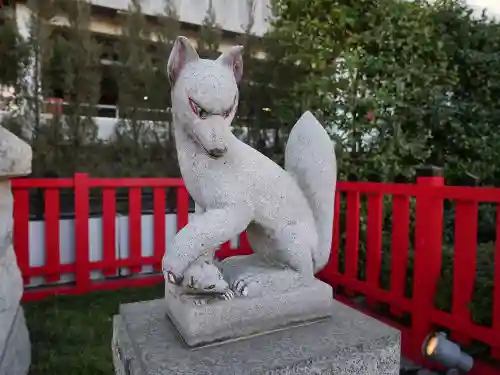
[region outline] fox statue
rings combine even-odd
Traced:
[[[243,75],[242,46],[235,46],[224,52],[216,60],[202,59],[186,37],[179,36],[174,44],[167,66],[171,89],[173,123],[176,146],[181,173],[188,191],[199,208],[194,218],[175,237],[163,260],[163,270],[166,281],[181,286],[189,286],[189,293],[204,293],[213,290],[225,299],[248,294],[248,283],[241,279],[224,281],[218,267],[209,265],[213,260],[215,250],[222,244],[246,230],[249,242],[254,253],[245,257],[263,262],[272,267],[282,267],[293,270],[305,279],[311,278],[328,263],[331,246],[336,177],[337,171],[334,145],[323,127],[310,112],[305,112],[292,129],[285,149],[285,170],[232,134],[230,126],[235,115],[239,98],[238,83]],[[208,285],[202,285],[201,279],[219,280]],[[215,273],[207,279],[205,272]]]

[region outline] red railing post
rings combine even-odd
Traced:
[[[441,269],[442,253],[443,211],[443,199],[436,196],[432,193],[444,185],[443,172],[441,168],[432,166],[422,168],[418,171],[417,183],[420,188],[416,196],[415,247],[413,282],[412,319],[411,347],[413,359],[422,359],[421,346],[426,336],[431,332],[433,327],[432,318],[432,312],[434,308],[434,300]]]
[[[165,188],[154,188],[153,198],[154,206],[153,242],[154,250],[155,264],[153,265],[155,271],[160,272],[162,268],[162,258],[165,252],[166,240],[166,229],[165,225],[166,221],[166,203],[165,199],[166,195]]]
[[[45,241],[46,263],[47,273],[46,280],[49,282],[54,282],[59,281],[61,276],[59,272],[60,262],[60,196],[59,189],[55,188],[45,189],[44,198],[44,209],[45,231]]]
[[[75,214],[75,247],[76,255],[75,259],[76,267],[75,275],[76,283],[76,288],[80,294],[90,290],[90,270],[89,247],[89,192],[88,175],[84,173],[76,173],[74,176],[74,192]]]
[[[494,269],[493,292],[493,298],[492,331],[492,336],[496,337],[496,345],[491,348],[491,353],[493,358],[500,361],[500,204],[497,204],[496,231],[496,237],[494,261]]]
[[[188,224],[189,206],[189,194],[185,186],[177,188],[177,230],[179,231]]]
[[[141,231],[142,223],[142,189],[134,187],[129,189],[129,259],[133,261],[134,265],[130,267],[130,272],[133,274],[140,273],[142,268],[141,264],[142,250],[142,235]]]
[[[103,270],[104,276],[116,276],[117,273],[116,260],[116,192],[114,188],[104,188],[102,191],[102,207],[103,211],[102,218],[102,233],[103,239],[102,243],[103,249],[103,261],[106,266]]]
[[[478,235],[478,213],[479,201],[463,200],[456,199],[455,202],[455,225],[454,244],[453,265],[452,314],[460,323],[461,327],[465,328],[461,333],[459,330],[451,332],[451,339],[462,345],[471,345],[471,338],[467,332],[467,326],[472,322],[471,318],[470,305],[473,300],[476,275]],[[470,186],[479,186],[479,178],[468,173],[463,180],[461,185]]]
[[[353,280],[358,280],[359,249],[360,217],[360,191],[348,191],[346,195],[346,229],[345,252],[345,276]],[[356,293],[346,286],[345,291],[348,296],[352,296]]]
[[[29,189],[26,188],[12,189],[14,202],[13,203],[13,243],[17,258],[18,265],[23,275],[23,280],[25,284],[29,284],[29,279],[28,275],[30,266],[29,241]]]

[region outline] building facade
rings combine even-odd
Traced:
[[[249,14],[253,13],[253,26],[250,32],[258,37],[264,34],[268,26],[268,20],[271,15],[269,0],[172,0],[168,2],[175,7],[180,27],[180,34],[188,37],[196,47],[200,30],[210,6],[215,14],[217,26],[222,30],[222,37],[219,47],[220,53],[237,43],[238,37],[246,31],[249,20]],[[128,10],[130,0],[88,0],[92,5],[92,13],[90,25],[90,30],[101,42],[112,43],[117,40],[122,33],[123,27],[121,23],[122,17],[116,17]],[[98,106],[98,115],[95,119],[98,126],[100,138],[109,138],[120,116],[117,106],[118,91],[116,93],[116,85],[103,83],[101,86],[102,96]],[[0,0],[0,6],[11,9],[19,30],[22,36],[28,37],[32,13],[27,0]],[[155,18],[165,15],[167,2],[163,0],[141,0],[142,11],[147,17],[149,22],[155,22]],[[68,25],[68,20],[62,15],[56,15],[48,21],[56,28]],[[101,62],[105,67],[104,71],[115,62],[111,56],[102,56]],[[111,78],[104,77],[103,82],[110,82]],[[50,102],[58,98],[45,98]]]

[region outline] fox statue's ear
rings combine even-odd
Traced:
[[[217,61],[219,61],[230,68],[233,72],[236,82],[240,81],[243,75],[243,63],[242,54],[244,47],[240,45],[231,47],[228,51],[221,54]]]
[[[199,56],[195,49],[186,37],[182,36],[178,36],[174,44],[168,60],[167,67],[167,71],[170,82],[172,86],[173,86],[181,71],[188,62],[199,60]]]

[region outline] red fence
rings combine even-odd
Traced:
[[[330,262],[318,277],[343,290],[337,297],[344,302],[354,305],[351,297],[360,294],[366,296],[366,307],[354,306],[400,329],[403,333],[403,354],[421,362],[421,345],[426,335],[437,327],[451,331],[453,339],[465,345],[477,341],[488,345],[492,359],[500,360],[500,220],[497,220],[497,239],[494,254],[494,268],[492,300],[492,322],[489,326],[476,324],[472,320],[469,306],[472,301],[476,279],[478,208],[479,203],[492,203],[496,205],[500,202],[500,189],[445,186],[442,177],[419,177],[417,185],[352,182],[339,182],[337,186],[334,234]],[[153,284],[163,279],[158,273],[140,277],[116,277],[117,269],[126,267],[136,276],[144,265],[150,265],[159,273],[166,242],[165,231],[166,188],[177,189],[177,230],[187,225],[189,197],[181,179],[165,178],[119,179],[90,178],[85,174],[76,174],[74,178],[52,179],[17,179],[12,182],[14,198],[14,242],[20,268],[26,284],[31,277],[42,276],[52,285],[41,288],[26,288],[24,300],[34,300],[60,293],[80,294],[95,290]],[[446,199],[454,201],[455,211],[455,231],[453,259],[452,304],[449,312],[438,309],[434,302],[441,271],[443,240],[443,203]],[[45,266],[30,267],[29,221],[29,189],[44,189],[44,216]],[[60,189],[74,189],[74,209],[75,261],[69,264],[60,264]],[[91,189],[100,189],[102,196],[102,261],[89,261],[89,201]],[[128,188],[129,258],[116,258],[116,192],[118,188]],[[143,256],[141,246],[141,193],[143,188],[153,188],[153,228],[154,248],[152,256]],[[387,221],[384,215],[384,207],[390,207],[391,219],[389,270],[382,268]],[[221,257],[249,253],[251,250],[243,234],[238,249],[231,249],[228,242],[216,254]],[[477,362],[473,373],[479,375],[500,374],[500,367]],[[410,257],[413,261],[411,297],[405,293]],[[371,308],[381,303],[391,308],[387,314],[375,314]],[[62,274],[75,274],[74,283],[58,284]],[[91,271],[99,270],[107,279],[91,280]],[[380,284],[385,272],[390,274],[387,288]],[[407,324],[396,323],[403,315],[411,318]],[[385,205],[387,197],[392,199],[390,206]],[[360,243],[360,234],[367,239]],[[414,204],[415,210],[414,219],[411,213]],[[366,252],[359,250],[366,244]]]

